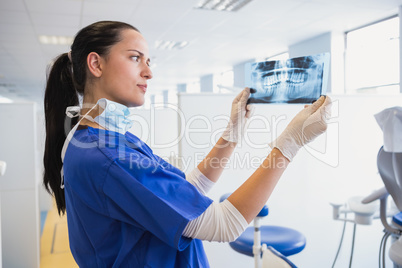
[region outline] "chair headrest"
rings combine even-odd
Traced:
[[[396,205],[401,212],[402,210],[402,153],[388,152],[384,151],[382,146],[377,157],[377,164],[380,175],[383,181],[388,192],[392,197]]]

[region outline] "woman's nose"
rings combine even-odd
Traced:
[[[149,67],[146,63],[145,66],[142,72],[141,76],[147,79],[151,79],[153,77],[152,70],[151,72],[150,65]]]

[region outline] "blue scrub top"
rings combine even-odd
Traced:
[[[185,180],[185,174],[153,153],[147,145],[134,135],[128,132],[124,135],[112,131],[80,126],[74,135],[67,149],[64,161],[64,171],[65,193],[70,249],[78,265],[83,268],[104,267],[210,267],[200,240],[183,237],[182,233],[188,222],[202,214],[213,201],[199,193],[195,187]]]

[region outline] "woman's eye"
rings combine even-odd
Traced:
[[[132,60],[133,59],[138,62],[140,61],[140,56],[132,56]]]

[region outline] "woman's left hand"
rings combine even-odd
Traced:
[[[250,105],[247,105],[247,101],[250,95],[250,88],[246,88],[240,92],[233,101],[232,104],[230,120],[227,127],[222,136],[226,141],[237,143],[241,140],[243,136],[245,131],[245,127],[247,119],[251,117],[254,111],[254,106]]]

